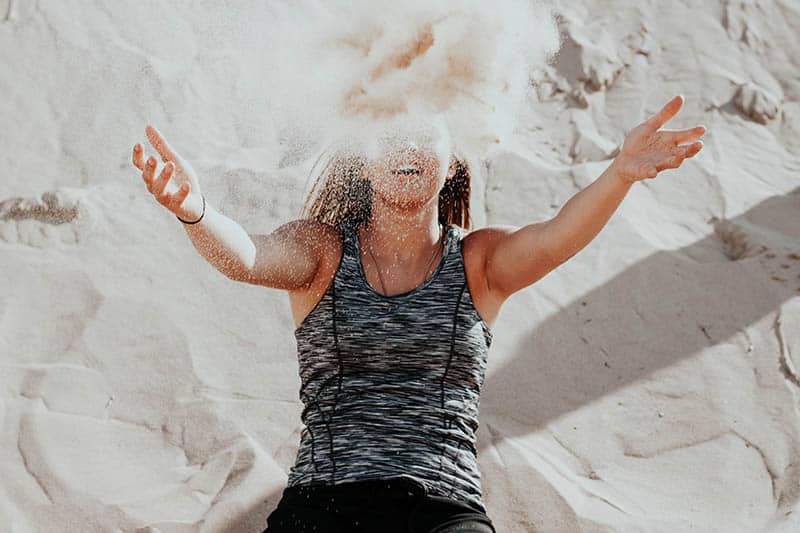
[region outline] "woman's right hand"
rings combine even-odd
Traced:
[[[158,177],[154,180],[154,175],[157,169],[157,161],[154,156],[150,156],[145,164],[143,160],[143,147],[138,142],[133,148],[133,164],[142,171],[142,177],[149,192],[155,196],[156,200],[174,214],[184,220],[197,220],[202,214],[203,206],[199,181],[195,172],[191,165],[169,146],[163,136],[154,128],[148,125],[145,130],[148,139],[165,163]],[[179,190],[168,192],[168,184],[173,176]]]

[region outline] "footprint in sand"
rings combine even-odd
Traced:
[[[757,255],[765,251],[767,247],[759,244],[753,243],[751,237],[741,226],[729,220],[712,217],[711,221],[713,225],[715,233],[722,243],[724,253],[730,260],[734,261]]]
[[[800,257],[800,253],[794,252],[787,252],[780,254],[773,251],[766,245],[754,243],[752,237],[739,225],[729,220],[720,220],[713,216],[714,230],[716,235],[722,243],[725,255],[732,261],[757,256],[772,280],[783,283],[800,282]],[[800,293],[800,283],[795,289]]]
[[[800,254],[795,252],[781,254],[777,254],[773,252],[766,252],[762,258],[769,260],[766,265],[769,269],[771,279],[780,282],[798,282],[797,292],[800,292]]]
[[[15,197],[0,201],[0,240],[10,243],[24,244],[36,247],[43,247],[54,241],[70,244],[77,244],[86,233],[91,225],[90,211],[82,201],[82,191],[64,190],[43,192],[39,198],[29,198]]]
[[[779,113],[781,108],[779,98],[767,90],[751,83],[747,83],[739,87],[737,92],[733,99],[733,103],[738,110],[751,119],[761,124],[766,124],[775,118]]]

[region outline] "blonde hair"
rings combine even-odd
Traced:
[[[358,225],[367,223],[371,218],[372,193],[371,182],[362,176],[367,160],[365,156],[344,147],[335,150],[314,182],[301,210],[300,217],[326,223],[336,227],[347,222]],[[469,230],[471,226],[469,199],[471,190],[471,174],[469,165],[466,160],[452,155],[456,170],[453,177],[447,180],[439,193],[438,206],[439,223],[447,225],[454,224]],[[324,151],[312,168],[311,179],[314,175],[314,170],[325,155]]]

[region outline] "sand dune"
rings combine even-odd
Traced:
[[[482,401],[478,443],[485,501],[499,532],[800,532],[800,179],[800,82],[798,71],[800,8],[796,2],[586,2],[557,4],[560,53],[549,65],[542,62],[552,38],[546,23],[521,16],[515,39],[473,29],[500,27],[522,4],[510,1],[482,15],[485,3],[467,2],[457,16],[436,3],[393,33],[374,29],[369,14],[378,9],[402,17],[396,3],[362,3],[362,16],[349,18],[339,3],[212,4],[188,7],[178,3],[85,1],[35,2],[0,0],[1,151],[0,186],[0,532],[261,532],[278,501],[299,444],[301,406],[292,321],[285,293],[232,282],[199,257],[179,223],[149,196],[130,161],[130,147],[144,140],[144,124],[157,125],[199,171],[208,201],[252,233],[264,233],[298,216],[314,155],[346,122],[323,119],[338,96],[368,79],[351,101],[371,110],[396,103],[400,92],[448,106],[455,137],[476,158],[472,213],[477,226],[543,221],[606,168],[628,130],[680,92],[687,102],[668,129],[706,124],[705,149],[681,167],[635,185],[601,234],[567,263],[507,301],[497,321]],[[474,70],[460,71],[472,97],[457,100],[439,71],[449,46]],[[326,38],[350,45],[351,56],[318,56]],[[475,99],[499,103],[490,115]],[[425,24],[444,48],[426,42]],[[293,32],[319,39],[281,40]],[[357,61],[358,46],[375,54]],[[492,63],[495,51],[509,64]],[[427,72],[429,84],[414,85]]]

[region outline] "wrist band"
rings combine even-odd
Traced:
[[[202,212],[198,220],[194,221],[187,221],[182,219],[176,215],[176,218],[185,224],[195,224],[201,221],[205,213],[206,203],[204,195],[201,193],[203,204]]]

